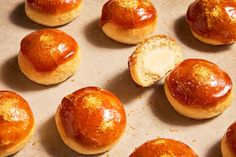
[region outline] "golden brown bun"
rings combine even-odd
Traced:
[[[78,16],[81,8],[82,2],[82,0],[62,0],[58,1],[52,0],[54,1],[44,0],[25,0],[25,12],[28,17],[33,21],[35,22],[43,25],[52,27],[53,26],[58,26],[66,24],[70,22]]]
[[[197,155],[190,147],[183,143],[179,141],[174,140],[170,139],[161,138],[157,139],[150,141],[147,142],[137,148],[136,149],[129,157],[198,157]]]
[[[49,85],[58,83],[64,81],[75,73],[79,65],[80,60],[79,53],[79,46],[73,38],[67,34],[61,31],[54,29],[41,29],[43,30],[36,31],[26,36],[21,42],[21,48],[18,56],[18,60],[19,66],[22,72],[31,80],[40,84]]]
[[[20,96],[17,94],[13,92],[7,91],[0,91],[0,145],[0,156],[3,157],[11,155],[17,152],[25,146],[30,139],[34,131],[35,124],[33,114],[30,108],[28,103]]]
[[[201,41],[207,43],[207,44],[218,45],[228,44],[233,43],[236,39],[236,16],[235,12],[236,8],[236,1],[228,0],[195,0],[188,8],[186,19],[187,22],[194,36]]]
[[[201,59],[187,59],[174,69],[166,78],[164,87],[166,95],[170,103],[177,112],[184,116],[195,119],[202,119],[211,118],[223,112],[230,104],[232,100],[232,82],[228,74],[221,69],[215,64],[205,60]]]
[[[223,137],[221,141],[221,150],[223,157],[236,157],[236,144],[235,146],[236,140],[236,122],[234,122],[227,130]]]
[[[179,64],[182,60],[182,51],[181,47],[177,44],[175,40],[167,36],[163,35],[157,35],[152,37],[141,42],[130,57],[128,63],[131,76],[134,81],[134,82],[143,87],[147,87],[152,85],[158,81],[162,78],[169,72],[175,68],[175,66]]]
[[[116,41],[127,44],[137,44],[143,40],[150,36],[150,35],[155,29],[157,21],[157,13],[155,8],[152,3],[148,0],[109,0],[108,2],[104,4],[102,11],[101,20],[101,25],[102,29],[107,36]]]
[[[77,152],[83,154],[96,154],[105,152],[111,149],[119,140],[124,133],[126,124],[126,117],[124,108],[120,101],[111,93],[103,89],[95,87],[87,87],[79,90],[65,97],[62,101],[57,110],[55,117],[57,128],[60,135],[65,144]]]

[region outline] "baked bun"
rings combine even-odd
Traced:
[[[156,82],[160,80],[162,78],[170,71],[174,69],[176,65],[178,65],[182,60],[182,51],[181,47],[177,44],[175,40],[167,36],[163,35],[157,35],[152,37],[141,42],[130,57],[128,63],[131,76],[134,81],[134,82],[143,87],[147,87],[152,85]]]
[[[66,24],[70,22],[78,16],[80,11],[82,0],[25,0],[25,12],[28,17],[33,21],[40,24],[47,26],[58,26]]]
[[[236,122],[234,122],[227,130],[223,137],[221,141],[221,150],[223,157],[236,157],[236,137],[235,139],[236,135]]]
[[[79,52],[79,46],[73,38],[67,34],[59,30],[53,29],[41,29],[43,30],[36,31],[26,36],[21,42],[21,46],[20,51],[18,56],[18,60],[19,66],[22,72],[31,80],[40,84],[49,85],[58,83],[63,81],[74,74],[78,67],[80,61]]]
[[[57,128],[60,135],[65,144],[75,151],[81,154],[96,154],[105,152],[111,149],[119,140],[123,134],[125,130],[126,124],[126,118],[125,111],[121,102],[111,93],[103,89],[95,87],[87,87],[76,91],[63,99],[57,110],[55,117]]]
[[[218,45],[228,44],[233,43],[236,39],[236,1],[232,0],[195,0],[188,8],[186,19],[189,26],[194,36],[201,41],[207,43],[207,44]]]
[[[140,42],[149,36],[155,29],[157,21],[157,13],[155,8],[152,3],[148,0],[110,0],[104,4],[102,11],[101,20],[102,21],[100,21],[102,29],[107,36],[116,41],[127,44],[136,44]]]
[[[28,103],[22,97],[17,94],[13,92],[7,91],[0,91],[0,145],[0,156],[3,157],[8,156],[14,154],[24,147],[30,139],[34,131],[35,124],[33,114]]]
[[[190,147],[183,143],[175,140],[162,138],[158,138],[160,139],[157,139],[150,141],[147,142],[137,148],[136,149],[129,157],[198,157],[197,155]]]
[[[213,117],[223,112],[230,104],[232,100],[232,82],[228,74],[221,69],[215,64],[205,60],[201,59],[187,59],[174,69],[166,78],[164,87],[165,89],[165,93],[170,103],[177,112],[184,116],[195,119],[205,119]]]

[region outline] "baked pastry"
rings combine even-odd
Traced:
[[[82,0],[25,0],[25,12],[28,17],[33,21],[40,24],[47,26],[58,26],[66,24],[70,22],[78,16],[81,8]]]
[[[102,11],[101,20],[102,21],[100,21],[103,32],[109,37],[114,40],[122,43],[131,44],[136,44],[140,42],[149,36],[155,29],[157,21],[157,13],[155,8],[152,3],[148,0],[110,0],[104,4]]]
[[[18,56],[18,60],[19,66],[22,72],[31,80],[40,84],[49,85],[58,83],[63,81],[74,74],[78,67],[80,61],[79,52],[79,47],[76,41],[72,37],[65,33],[59,30],[53,29],[43,29],[34,32],[30,34],[23,38],[21,42],[21,46],[20,51]]]
[[[128,63],[131,76],[135,83],[143,87],[147,87],[152,85],[156,82],[160,80],[162,78],[170,71],[174,69],[176,65],[178,65],[182,60],[182,51],[181,47],[177,44],[175,40],[167,36],[163,35],[157,35],[147,39],[140,43],[133,53],[129,58],[129,59]]]
[[[232,82],[228,74],[213,63],[202,59],[186,59],[170,73],[166,78],[164,86],[166,95],[170,103],[176,111],[182,115],[190,118],[199,119],[204,119],[213,117],[223,112],[230,104],[232,100]]]
[[[228,0],[195,0],[188,8],[186,19],[190,29],[195,37],[201,41],[208,44],[216,45],[220,45],[233,43],[236,39],[236,1]]]
[[[124,133],[126,125],[126,117],[124,108],[120,101],[111,93],[103,89],[96,87],[87,87],[79,90],[63,98],[57,110],[55,117],[57,128],[60,135],[65,144],[69,146],[72,149],[81,154],[96,154],[105,152],[111,149],[119,140]]]
[[[236,137],[235,139],[236,135],[236,122],[234,122],[227,130],[223,137],[221,141],[221,150],[223,157],[236,157]]]
[[[185,144],[179,141],[174,140],[172,139],[160,138],[158,139],[152,140],[147,142],[135,149],[135,151],[128,157],[198,157],[196,153],[188,146]]]
[[[10,91],[0,91],[0,145],[0,156],[3,157],[11,155],[17,152],[25,146],[30,139],[34,131],[35,124],[34,119],[34,117],[29,105],[22,97],[15,93]]]

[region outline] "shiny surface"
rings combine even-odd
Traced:
[[[232,82],[228,74],[222,70],[216,65],[208,61],[201,59],[189,59],[184,61],[171,72],[166,81],[172,96],[176,99],[181,103],[185,105],[196,106],[207,107],[212,105],[216,105],[223,100],[228,96],[232,89]]]
[[[142,0],[109,0],[108,2],[104,4],[102,11],[101,20],[101,25],[105,24],[106,23],[114,23],[122,27],[127,28],[132,28],[140,26],[140,27],[144,26],[153,22],[157,19],[157,14],[156,10],[153,5],[150,1]]]
[[[27,102],[20,96],[15,93],[7,91],[0,91],[0,142],[0,151],[2,150],[1,149],[5,149],[13,146],[17,144],[21,141],[28,135],[32,128],[34,124],[34,121],[33,114]]]
[[[233,151],[236,156],[236,122],[235,122],[227,129],[226,136],[226,141],[229,146]]]
[[[195,0],[189,7],[187,13],[187,21],[190,27],[195,33],[204,37],[224,43],[229,43],[236,40],[236,2],[231,0]]]
[[[159,139],[153,140],[145,143],[136,149],[129,157],[198,157],[192,149],[183,143],[181,142],[170,139],[167,139],[161,138]]]
[[[87,147],[98,148],[106,146],[113,143],[120,137],[124,130],[126,125],[126,117],[124,109],[121,103],[114,95],[109,92],[99,88],[95,87],[88,87],[79,90],[67,96],[62,100],[59,112],[60,119],[67,135],[72,138],[76,138],[77,142]]]
[[[81,3],[81,0],[26,0],[31,8],[32,8],[41,12],[45,13],[49,13],[58,14],[73,10],[74,9],[78,7]]]
[[[21,53],[27,57],[30,60],[37,71],[51,71],[55,70],[58,66],[66,62],[72,58],[77,52],[79,48],[78,45],[74,39],[70,36],[63,32],[59,30],[53,29],[41,29],[43,30],[36,31],[26,36],[21,42]]]

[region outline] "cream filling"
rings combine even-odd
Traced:
[[[145,73],[148,73],[157,75],[160,77],[164,77],[167,72],[168,72],[175,67],[175,53],[172,48],[168,47],[156,47],[149,52],[144,54],[143,59],[143,67],[145,71]]]

